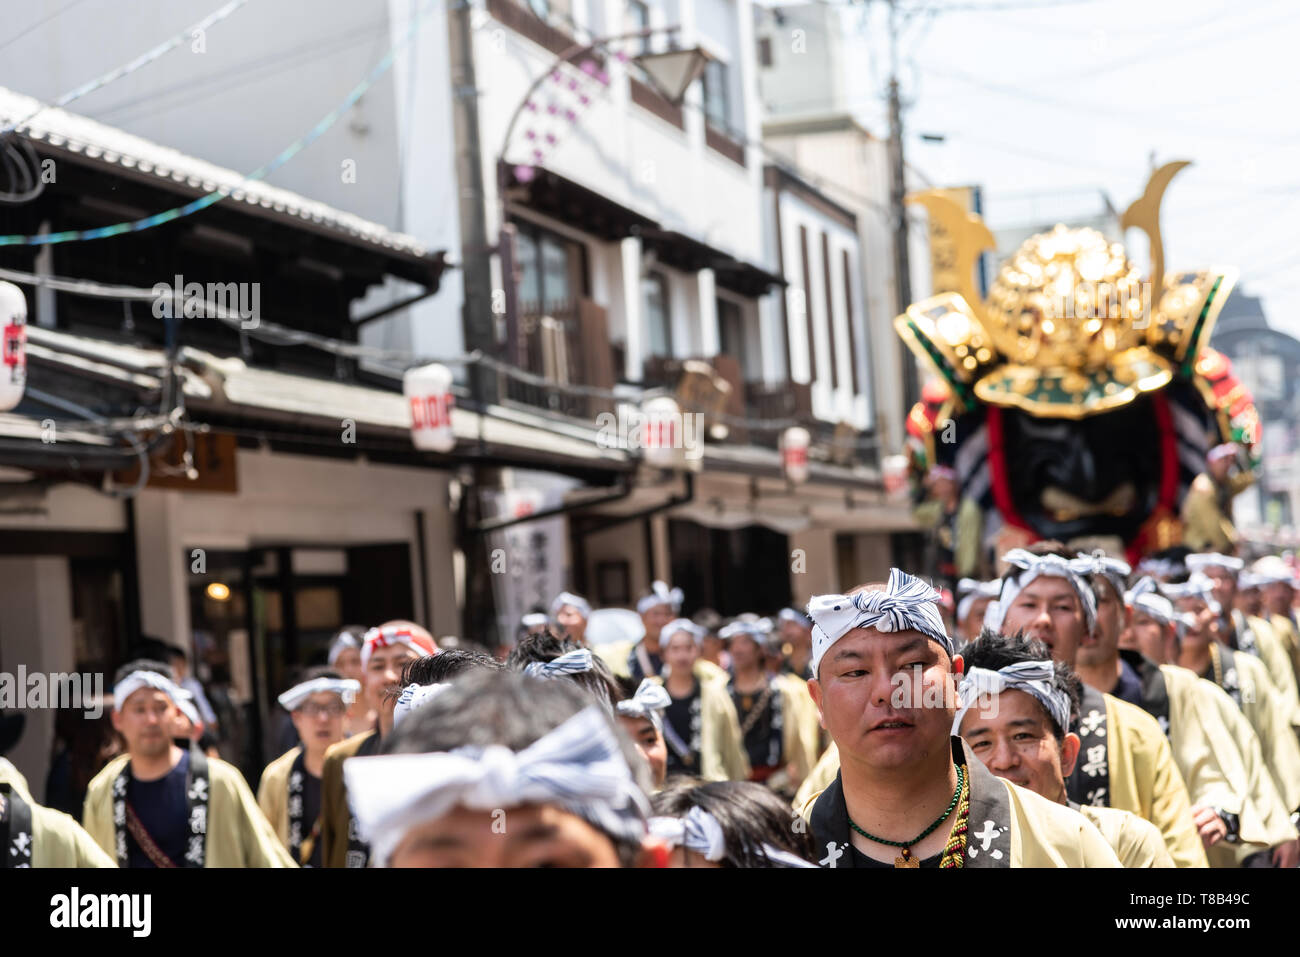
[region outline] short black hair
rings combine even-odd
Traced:
[[[752,782],[730,781],[701,783],[691,778],[673,778],[651,799],[654,813],[658,816],[683,817],[694,807],[699,807],[714,817],[722,829],[725,839],[725,856],[717,863],[724,868],[763,868],[772,866],[761,848],[766,844],[810,862],[814,861],[812,840],[802,819],[792,811],[791,806],[765,786]]]
[[[382,752],[391,754],[444,752],[467,746],[482,747],[500,745],[516,752],[526,749],[563,723],[591,706],[590,696],[568,682],[536,679],[506,670],[475,670],[453,683],[451,688],[408,716],[383,743]],[[635,744],[617,722],[606,718],[639,788],[646,793],[650,787],[649,770]],[[633,867],[642,850],[641,844],[608,835],[615,844],[622,866]]]
[[[114,685],[118,684],[133,672],[138,671],[155,672],[174,682],[175,678],[175,673],[169,665],[156,660],[145,658],[140,658],[129,662],[118,668],[114,675]]]
[[[962,654],[967,668],[981,668],[994,671],[1025,661],[1053,661],[1053,688],[1066,694],[1070,702],[1071,728],[1061,728],[1054,717],[1044,708],[1056,739],[1060,742],[1073,727],[1080,705],[1082,683],[1067,664],[1052,660],[1050,651],[1044,643],[1027,637],[1021,630],[1007,636],[985,627],[977,639],[965,646]]]
[[[506,669],[513,671],[522,671],[530,664],[536,662],[550,662],[571,651],[580,650],[583,646],[567,638],[562,638],[549,629],[522,638],[510,652],[506,660]],[[605,706],[612,708],[613,703],[624,698],[623,691],[607,664],[598,656],[592,653],[592,670],[564,676],[592,695]]]
[[[442,650],[438,655],[424,656],[407,662],[403,669],[399,684],[403,688],[411,684],[426,685],[447,682],[471,671],[500,671],[505,666],[497,659],[487,654],[458,648]]]

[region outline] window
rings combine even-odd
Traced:
[[[730,132],[730,111],[728,95],[728,68],[726,64],[716,60],[711,60],[707,63],[703,76],[703,102],[706,121],[719,131]]]
[[[830,253],[829,236],[827,232],[823,231],[822,236],[822,251],[824,290],[830,359],[830,374],[832,391],[839,388],[838,361],[836,342],[835,317],[832,287],[832,269]]]
[[[745,330],[742,310],[738,304],[727,299],[717,298],[716,307],[719,337],[719,352],[725,355],[730,355],[736,358],[744,375],[748,378],[749,374],[745,348]]]
[[[668,292],[666,276],[656,272],[645,276],[642,280],[643,307],[645,315],[645,326],[647,330],[647,354],[657,356],[672,357],[672,341],[671,318],[668,302]]]
[[[649,29],[651,25],[648,5],[640,0],[628,0],[627,12],[628,32],[634,32]],[[631,40],[629,44],[634,55],[650,53],[650,37]]]
[[[585,250],[582,244],[557,235],[531,224],[517,221],[516,250],[520,274],[519,299],[521,315],[570,312],[578,299],[585,294]]]

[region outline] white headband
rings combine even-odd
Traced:
[[[548,625],[550,621],[549,617],[543,613],[530,613],[521,617],[521,625],[526,628],[530,628]]]
[[[808,616],[794,608],[783,608],[778,615],[778,620],[783,622],[790,621],[805,629],[811,629],[813,622]]]
[[[1185,563],[1188,570],[1194,573],[1210,567],[1222,568],[1231,572],[1241,572],[1244,567],[1244,560],[1237,557],[1224,555],[1219,553],[1191,553],[1186,556]]]
[[[441,682],[424,685],[413,683],[403,689],[394,707],[393,724],[393,729],[412,712],[427,704],[452,686],[450,682]]]
[[[979,581],[967,578],[963,578],[958,584],[958,594],[964,593],[957,606],[956,617],[958,622],[963,621],[970,612],[976,600],[982,597],[994,599],[999,595],[1001,588],[1001,580]]]
[[[175,702],[177,707],[195,727],[201,725],[202,721],[198,712],[192,700],[184,699],[180,699]]]
[[[358,639],[348,632],[344,631],[339,633],[331,644],[328,652],[327,661],[330,666],[333,666],[344,650],[351,648],[359,648],[360,646]]]
[[[698,806],[692,806],[684,818],[656,817],[650,819],[648,825],[651,835],[659,838],[672,847],[681,846],[704,856],[706,860],[716,863],[724,858],[726,852],[724,832],[714,816]],[[761,850],[770,863],[776,866],[799,868],[813,868],[817,866],[791,853],[763,843]]]
[[[1070,730],[1070,697],[1053,685],[1054,667],[1051,661],[1028,660],[1015,663],[998,670],[973,667],[966,673],[958,687],[959,706],[954,719],[952,733],[959,736],[962,719],[980,698],[991,698],[1009,690],[1018,690],[1030,694],[1042,704],[1064,734]],[[996,715],[996,705],[990,705],[987,710]]]
[[[693,638],[697,645],[701,644],[708,630],[686,618],[679,618],[671,621],[660,631],[660,643],[666,645],[674,635],[680,632],[686,632]]]
[[[1125,590],[1128,576],[1132,573],[1132,568],[1128,563],[1108,555],[1099,549],[1087,554],[1081,555],[1071,561],[1072,567],[1081,574],[1093,576],[1099,575],[1107,579],[1114,588],[1117,594],[1122,597]]]
[[[569,651],[550,661],[537,661],[529,663],[523,670],[524,674],[531,677],[545,679],[552,679],[591,671],[593,667],[593,657],[590,650],[583,648]]]
[[[114,686],[113,692],[114,708],[120,711],[125,702],[133,693],[146,687],[152,688],[163,692],[176,704],[192,698],[192,694],[179,686],[165,676],[156,672],[139,670],[130,673]]]
[[[1194,574],[1184,583],[1167,583],[1162,587],[1167,597],[1174,601],[1190,598],[1198,598],[1204,601],[1212,612],[1216,615],[1222,614],[1222,607],[1220,603],[1214,596],[1213,592],[1215,584],[1214,580],[1199,572]]]
[[[750,636],[759,644],[764,644],[773,629],[770,619],[763,618],[755,621],[734,621],[718,631],[718,638],[729,641],[736,636],[742,634]]]
[[[1068,582],[1078,597],[1084,614],[1087,630],[1093,632],[1096,620],[1096,597],[1090,585],[1083,576],[1095,565],[1093,559],[1068,559],[1052,554],[1038,556],[1024,549],[1010,549],[1001,560],[1019,570],[1019,574],[1009,574],[1002,580],[1002,589],[998,600],[988,605],[983,625],[1001,633],[1006,613],[1022,589],[1039,577],[1060,577]]]
[[[669,605],[676,613],[680,608],[685,595],[680,587],[671,589],[663,582],[655,581],[652,585],[650,592],[639,600],[636,607],[637,612],[643,614],[650,609],[659,605]]]
[[[585,620],[591,617],[591,605],[583,597],[567,592],[563,592],[552,601],[550,612],[553,618],[566,605],[574,607]]]
[[[483,811],[516,807],[522,804],[556,804],[577,815],[615,840],[640,841],[645,834],[646,798],[638,788],[607,717],[593,705],[564,722],[518,754],[505,746],[465,747],[442,753],[398,754],[348,758],[343,764],[347,793],[363,838],[371,845],[375,861],[384,867],[404,836],[415,826],[440,818],[457,806]]]
[[[821,660],[831,646],[854,628],[874,628],[880,632],[918,631],[941,645],[951,658],[954,654],[953,643],[945,631],[937,605],[939,594],[922,580],[893,567],[885,590],[858,592],[852,596],[840,595],[814,596],[808,604],[808,612],[813,621],[811,666],[814,676],[818,675]]]
[[[1167,598],[1154,592],[1143,592],[1138,594],[1130,593],[1126,596],[1126,603],[1136,611],[1141,611],[1151,617],[1165,624],[1176,624],[1178,617],[1173,605]]]
[[[353,679],[337,679],[322,676],[296,685],[280,695],[277,700],[284,709],[291,712],[297,710],[311,695],[322,692],[338,693],[345,705],[350,705],[355,699],[361,688],[360,683]]]
[[[1152,558],[1148,557],[1141,560],[1136,568],[1139,573],[1148,574],[1166,579],[1180,576],[1186,572],[1186,568],[1182,563],[1165,558]]]
[[[618,714],[627,717],[649,719],[657,729],[662,730],[662,717],[660,713],[671,704],[671,697],[663,686],[654,680],[647,678],[641,682],[632,698],[618,702],[616,707]]]

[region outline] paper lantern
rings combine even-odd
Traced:
[[[17,286],[7,282],[0,282],[0,329],[3,333],[3,362],[0,366],[0,412],[6,412],[16,407],[23,397],[26,380],[26,318],[27,310],[25,296]]]
[[[444,365],[432,364],[408,370],[403,377],[403,392],[410,408],[413,445],[418,449],[439,452],[450,452],[455,446],[455,438],[452,426],[452,410],[454,406],[454,396],[451,391],[452,375]]]
[[[671,397],[661,396],[647,401],[642,405],[642,426],[641,445],[644,451],[645,462],[652,467],[673,469],[684,467],[684,437],[682,433],[682,416],[678,404]]]
[[[783,469],[788,480],[794,484],[802,484],[807,481],[809,474],[808,451],[811,439],[809,432],[802,427],[790,427],[785,430],[780,441]]]

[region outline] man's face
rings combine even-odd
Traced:
[[[1237,590],[1236,585],[1236,573],[1228,569],[1217,566],[1209,566],[1204,569],[1205,575],[1214,581],[1213,596],[1224,610],[1233,608]]]
[[[1238,589],[1236,597],[1236,606],[1246,614],[1252,616],[1260,615],[1263,605],[1263,596],[1260,588],[1252,588],[1248,589]]]
[[[732,639],[730,648],[733,667],[737,669],[744,670],[761,667],[763,663],[763,649],[750,634],[736,634]]]
[[[958,629],[962,636],[968,640],[975,640],[979,635],[981,630],[985,612],[992,598],[982,595],[974,598],[966,617],[958,625]]]
[[[701,656],[715,664],[720,664],[722,653],[724,649],[724,643],[716,634],[710,633],[705,636],[701,645]]]
[[[811,646],[811,630],[803,627],[794,621],[785,620],[780,623],[780,634],[782,642],[790,644],[797,650],[808,650]]]
[[[664,662],[670,670],[678,674],[690,673],[698,656],[699,650],[693,637],[689,633],[678,631],[672,635],[667,645],[661,646],[661,650]]]
[[[344,718],[347,709],[338,693],[321,691],[313,694],[290,715],[301,740],[310,752],[321,753],[332,744],[342,740]]]
[[[544,804],[489,811],[479,811],[458,807],[438,819],[414,827],[405,836],[390,858],[388,866],[396,868],[519,868],[542,867],[589,868],[620,866],[616,848],[611,839],[578,816],[554,806]]]
[[[1181,640],[1184,648],[1198,649],[1206,646],[1217,637],[1218,625],[1217,617],[1204,600],[1198,597],[1188,597],[1177,600],[1176,607],[1178,611],[1192,614],[1195,623],[1184,630]]]
[[[1285,582],[1273,582],[1264,586],[1263,591],[1265,604],[1271,614],[1289,615],[1291,610],[1293,597],[1293,588]]]
[[[125,739],[128,751],[134,756],[145,758],[156,758],[168,753],[176,725],[177,708],[171,698],[165,693],[157,689],[146,687],[133,692],[126,701],[115,707],[112,713],[112,725]]]
[[[662,787],[666,774],[667,748],[661,733],[654,723],[648,718],[619,715],[619,719],[640,752],[650,766],[655,788]]]
[[[1113,660],[1117,652],[1120,633],[1125,623],[1125,611],[1122,601],[1110,582],[1098,576],[1094,589],[1097,605],[1096,642],[1091,644],[1084,642],[1077,651],[1077,661],[1081,666],[1101,665]]]
[[[1170,661],[1172,657],[1170,643],[1170,627],[1141,609],[1133,609],[1129,624],[1124,631],[1124,638],[1119,645],[1125,648],[1135,650],[1147,658],[1158,663],[1165,663]]]
[[[1042,705],[1029,693],[1008,689],[990,700],[982,699],[964,717],[959,731],[974,753],[993,774],[1033,791],[1058,804],[1064,797],[1066,765],[1072,770],[1079,746],[1079,738],[1067,733],[1065,741],[1058,741],[1052,730],[1052,723]]]
[[[642,615],[646,638],[652,642],[658,641],[663,627],[673,620],[674,616],[672,608],[665,604],[658,604],[646,610]]]
[[[880,632],[871,628],[856,628],[832,645],[820,663],[818,676],[809,682],[809,690],[820,712],[821,721],[843,755],[850,755],[869,767],[884,769],[906,767],[938,750],[947,748],[956,705],[954,674],[960,674],[961,658],[950,661],[940,645],[916,631]]]
[[[362,670],[360,652],[359,648],[347,647],[341,651],[332,667],[345,678],[361,681],[362,677]]]
[[[1010,635],[1022,629],[1027,636],[1044,642],[1051,651],[1054,659],[1073,666],[1080,646],[1095,644],[1095,638],[1089,635],[1082,605],[1078,596],[1068,579],[1055,576],[1039,576],[1022,589],[1005,612],[1002,629],[1003,633]]]
[[[363,678],[363,688],[367,706],[377,711],[386,711],[390,719],[396,701],[389,696],[389,691],[397,691],[402,669],[406,662],[421,657],[418,653],[405,644],[396,644],[385,647],[376,648],[369,658]]]
[[[578,609],[570,605],[563,605],[556,615],[556,621],[559,627],[572,639],[580,644],[585,644],[585,632],[587,621]]]

